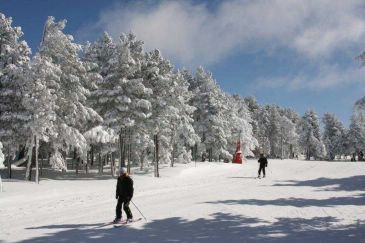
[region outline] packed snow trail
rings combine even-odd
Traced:
[[[98,179],[44,180],[39,184],[20,181],[4,182],[4,192],[0,194],[0,241],[11,242],[162,242],[170,241],[181,242],[342,242],[365,242],[365,163],[303,161],[291,160],[269,160],[266,178],[256,179],[258,167],[256,160],[250,160],[243,165],[233,164],[201,162],[186,164],[177,164],[174,168],[166,167],[161,169],[161,178],[154,178],[152,173],[143,174],[133,173],[135,191],[133,200],[149,221],[142,220],[116,229],[111,226],[102,226],[114,218],[116,202],[114,197],[116,180],[103,177]],[[138,210],[131,205],[134,218],[140,218]]]

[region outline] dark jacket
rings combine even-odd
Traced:
[[[132,199],[134,190],[133,185],[133,181],[128,175],[118,176],[116,191],[116,197],[129,200]]]
[[[258,161],[259,162],[261,167],[267,167],[268,162],[266,158],[265,157],[261,157]]]

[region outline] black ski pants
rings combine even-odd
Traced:
[[[127,219],[132,219],[133,217],[133,216],[129,207],[130,200],[128,200],[125,198],[118,197],[118,202],[116,208],[116,218],[121,219],[122,217],[122,206],[123,204],[123,209],[125,212],[127,216]]]
[[[264,164],[260,164],[260,166],[258,172],[258,176],[260,176],[262,170],[263,173],[263,176],[265,176],[265,169],[266,165]]]

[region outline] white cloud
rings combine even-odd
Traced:
[[[256,81],[257,88],[285,88],[289,90],[307,89],[312,90],[322,91],[334,87],[343,87],[348,84],[353,83],[361,83],[365,85],[365,69],[361,68],[351,67],[346,69],[342,68],[337,65],[332,65],[322,64],[317,72],[312,77],[307,74],[292,75],[283,77],[275,77],[261,78]]]
[[[253,49],[264,50],[274,47],[287,47],[296,51],[303,56],[316,59],[317,58],[330,57],[332,53],[364,43],[365,31],[365,16],[362,11],[364,6],[363,0],[348,0],[344,1],[320,0],[297,1],[293,0],[257,0],[253,1],[245,0],[230,0],[220,2],[212,9],[203,4],[195,4],[189,1],[162,1],[157,6],[143,7],[141,3],[131,6],[121,5],[102,12],[98,21],[91,29],[105,30],[117,37],[122,32],[134,31],[140,39],[145,41],[147,49],[159,48],[164,55],[184,65],[209,64],[218,62],[227,56],[238,51],[247,51]],[[90,27],[81,32],[90,31]]]

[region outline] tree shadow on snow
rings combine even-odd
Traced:
[[[321,190],[326,191],[354,191],[361,190],[365,191],[365,175],[360,175],[358,176],[354,176],[342,178],[321,178],[310,180],[300,181],[292,180],[286,181],[283,183],[274,184],[273,186],[298,186],[313,187],[317,187]]]
[[[29,230],[38,229],[58,229],[61,231],[23,241],[22,242],[88,242],[146,242],[150,243],[171,242],[267,242],[358,242],[363,240],[365,236],[365,226],[364,222],[358,222],[357,224],[349,226],[338,226],[336,218],[330,217],[318,217],[310,219],[292,218],[278,218],[276,222],[272,223],[255,218],[251,218],[222,213],[218,213],[211,215],[212,219],[199,219],[191,221],[176,217],[152,221],[143,224],[141,230],[130,226],[124,226],[117,228],[110,226],[102,227],[102,224],[84,224],[50,225],[33,228],[29,228]]]
[[[271,200],[248,199],[234,200],[224,200],[205,203],[220,203],[233,205],[234,204],[268,206],[266,205],[283,206],[306,207],[314,206],[321,207],[330,207],[342,205],[350,205],[361,206],[365,205],[365,176],[351,176],[353,177],[337,178],[320,178],[311,180],[299,181],[292,180],[272,185],[273,186],[300,187],[315,187],[319,191],[360,191],[364,193],[359,193],[349,196],[331,197],[323,199],[299,198],[292,197],[290,198],[279,198]]]
[[[324,199],[318,199],[296,198],[280,198],[272,200],[249,199],[231,200],[225,200],[209,202],[204,202],[214,204],[219,203],[233,205],[237,204],[244,205],[269,206],[267,205],[278,206],[282,206],[305,207],[312,207],[310,206],[323,207],[344,206],[348,205],[361,206],[365,205],[365,194],[360,194],[355,196],[341,197],[332,197]]]

